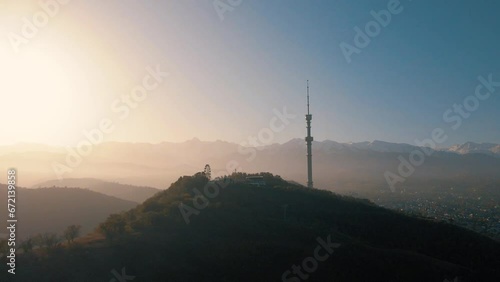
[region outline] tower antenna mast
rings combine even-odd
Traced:
[[[307,79],[307,110],[308,116],[310,112],[309,111],[309,82]]]
[[[311,135],[311,125],[312,115],[310,114],[309,103],[309,82],[307,79],[307,112],[306,116],[307,132],[307,136],[305,139],[307,146],[307,158],[308,178],[307,185],[309,188],[313,188],[312,171],[312,144],[313,138]]]

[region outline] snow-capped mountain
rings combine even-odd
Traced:
[[[418,148],[419,147],[407,144],[399,143],[393,143],[382,141],[377,140],[370,142],[366,141],[364,142],[360,142],[340,143],[335,141],[329,140],[322,141],[313,141],[313,149],[325,152],[346,151],[360,151],[367,150],[365,151],[387,152],[408,153]],[[266,146],[269,148],[275,148],[277,145],[283,149],[290,149],[296,147],[306,147],[306,143],[303,139],[295,138],[281,145],[274,144],[276,145]]]
[[[352,148],[362,150],[370,150],[378,152],[391,152],[404,153],[408,153],[418,148],[418,147],[412,145],[401,143],[393,143],[382,141],[376,140],[372,142],[347,143],[347,145]]]
[[[96,178],[133,185],[161,188],[175,180],[178,175],[190,175],[210,164],[214,175],[236,170],[249,172],[268,171],[296,181],[306,180],[306,141],[300,137],[281,144],[275,144],[254,148],[240,147],[239,144],[219,141],[211,142],[195,139],[179,143],[166,142],[157,144],[133,143],[103,143],[95,147],[94,152],[85,159],[85,163],[79,168],[65,174],[63,178]],[[361,181],[382,183],[386,181],[383,174],[387,171],[396,172],[400,169],[401,157],[408,161],[411,153],[416,150],[424,151],[424,149],[408,144],[393,143],[381,141],[341,143],[329,140],[313,142],[312,150],[315,176],[318,187],[331,185],[332,181],[343,182]],[[435,154],[425,157],[425,162],[416,168],[412,179],[500,179],[500,144],[480,144],[469,142],[464,144],[437,150]],[[55,162],[66,164],[67,155],[64,148],[43,148],[21,144],[8,147],[0,147],[0,171],[15,167],[22,171],[29,171],[22,180],[25,186],[29,186],[52,179],[58,176],[51,168]]]
[[[403,143],[394,143],[376,140],[371,142],[367,141],[363,142],[357,142],[341,143],[330,140],[326,140],[322,141],[313,141],[313,149],[322,152],[327,152],[370,151],[385,153],[410,153],[415,150],[420,150],[420,147]],[[468,142],[460,145],[455,145],[448,148],[436,149],[439,151],[464,155],[472,153],[477,153],[498,156],[500,157],[500,145],[491,143],[480,143]],[[279,148],[281,151],[301,147],[305,148],[306,144],[304,140],[299,138],[295,138],[281,145],[276,144],[265,146],[268,149],[275,149]]]
[[[468,142],[461,145],[455,145],[447,149],[448,152],[452,152],[460,154],[481,153],[483,154],[494,155],[500,156],[500,146],[499,144],[487,143],[480,143]]]

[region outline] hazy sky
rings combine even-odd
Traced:
[[[339,46],[343,42],[355,46],[356,25],[362,29],[374,19],[370,12],[384,10],[392,0],[258,1],[246,0],[219,16],[212,0],[156,1],[75,1],[49,8],[53,13],[46,24],[39,24],[35,33],[27,28],[24,20],[43,19],[38,1],[0,1],[0,8],[0,144],[31,142],[73,146],[84,137],[82,131],[97,128],[103,119],[112,120],[114,132],[104,134],[105,140],[141,142],[182,141],[196,137],[205,140],[223,140],[240,143],[266,129],[275,115],[272,109],[284,110],[297,116],[281,131],[274,134],[273,143],[305,136],[305,105],[306,79],[310,81],[314,140],[329,139],[342,142],[381,140],[414,144],[415,139],[429,138],[434,127],[441,127],[449,137],[445,145],[470,141],[500,143],[500,87],[465,118],[455,131],[452,127],[457,122],[444,122],[443,114],[475,93],[478,77],[492,75],[494,81],[500,81],[500,22],[498,1],[419,1],[401,0],[397,14],[392,14],[390,22],[348,61]],[[126,115],[117,108],[126,104],[119,99],[141,84],[149,66],[154,69],[158,66],[168,76]]]

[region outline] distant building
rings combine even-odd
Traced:
[[[246,177],[247,184],[248,183],[255,186],[261,187],[266,185],[266,183],[263,176],[250,176]]]

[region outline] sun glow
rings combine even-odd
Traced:
[[[51,137],[57,134],[66,126],[77,118],[82,115],[77,99],[78,91],[74,84],[74,72],[68,71],[67,66],[61,64],[53,54],[44,53],[38,50],[27,49],[17,55],[11,56],[8,50],[0,52],[0,75],[1,79],[0,90],[2,109],[0,113],[0,123],[2,130],[2,143],[10,143],[28,140],[37,140],[52,143],[56,140]]]

